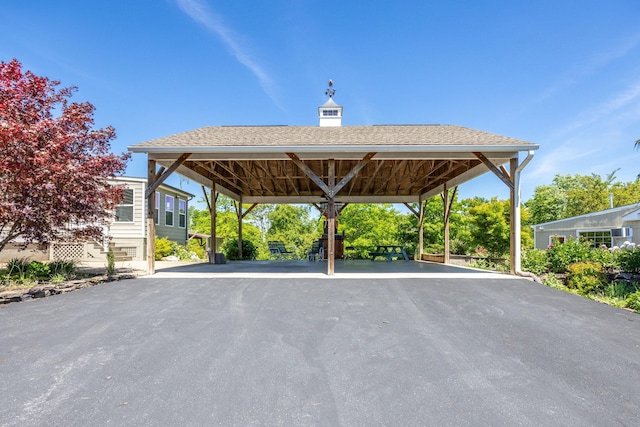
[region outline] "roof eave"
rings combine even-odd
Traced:
[[[307,152],[320,153],[334,153],[338,150],[342,152],[395,152],[399,153],[410,152],[500,152],[510,151],[514,152],[534,150],[538,149],[539,145],[531,143],[525,144],[493,145],[377,145],[373,144],[363,145],[349,145],[337,146],[327,145],[253,146],[141,146],[137,145],[129,146],[128,150],[133,153],[261,153],[282,153],[286,152],[301,153]]]

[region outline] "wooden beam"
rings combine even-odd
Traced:
[[[211,204],[206,190],[203,184],[201,187],[203,192],[204,198],[206,202],[208,210],[211,211]],[[213,187],[215,187],[215,184],[212,184]],[[212,195],[214,193],[213,189],[212,191]]]
[[[415,210],[409,203],[402,203],[417,217],[421,216],[420,215],[420,212]]]
[[[308,177],[329,197],[330,190],[326,183],[323,182],[321,178],[320,178],[304,163],[293,153],[286,153],[289,157],[299,168],[303,170]]]
[[[155,176],[155,180],[158,180],[162,175],[166,169],[163,165],[162,167],[160,167],[158,171],[157,171]]]
[[[243,192],[242,188],[215,170],[215,164],[218,162],[207,162],[206,164],[198,163],[194,166],[193,170],[197,171],[199,167],[209,174],[208,178],[215,181],[214,178],[222,181],[231,187],[230,191],[231,190],[235,190],[240,196]]]
[[[443,212],[444,230],[444,264],[450,264],[450,215],[453,199],[454,201],[456,193],[458,187],[456,186],[453,191],[451,198],[449,196],[449,189],[445,183],[443,186],[443,193],[441,194],[444,206]]]
[[[337,194],[349,181],[355,177],[360,170],[366,166],[377,153],[373,152],[369,152],[349,173],[347,173],[335,187],[333,190],[333,195]],[[332,197],[332,195],[329,196]]]
[[[148,198],[150,193],[154,192],[176,169],[184,163],[191,154],[192,153],[184,153],[157,179],[156,178],[152,186],[151,183],[145,192],[145,197]],[[154,179],[156,176],[155,169],[153,172]],[[155,168],[155,160],[154,162],[154,170]],[[151,177],[151,175],[148,176]]]
[[[513,184],[509,176],[505,174],[497,167],[483,154],[479,152],[474,152],[473,154],[490,170],[502,181],[512,190],[513,188]]]
[[[401,168],[403,167],[406,160],[401,160],[399,161],[395,161],[395,163],[390,174],[389,174],[387,178],[384,182],[379,188],[374,191],[374,194],[386,193],[386,187],[389,182],[394,178],[396,178],[396,175]]]
[[[268,170],[266,166],[262,164],[264,162],[259,161],[255,161],[257,162],[254,162],[256,166],[262,170],[262,171],[268,176],[264,177],[270,179],[273,185],[278,188],[278,190],[282,193],[287,193],[285,190],[279,183],[275,176]]]
[[[328,275],[330,276],[334,275],[335,269],[335,202],[334,198],[335,190],[334,192],[335,180],[335,159],[329,159],[328,164],[328,187],[330,196],[328,202],[328,225],[327,230],[328,252]]]
[[[369,190],[369,189],[375,180],[376,176],[377,176],[379,171],[382,167],[384,165],[385,161],[378,160],[376,168],[375,171],[368,177],[370,178],[364,185],[361,191],[361,194],[366,194]]]
[[[244,219],[244,217],[250,213],[253,209],[259,205],[258,203],[253,203],[250,207],[241,214],[243,219]]]
[[[215,162],[223,169],[227,171],[230,175],[238,181],[246,186],[250,190],[256,190],[256,188],[251,185],[247,180],[241,177],[235,172],[231,166],[220,161]],[[248,164],[244,165],[239,162],[238,163],[239,166],[248,173]],[[260,183],[262,182],[258,179],[259,184],[261,188],[266,188]],[[276,193],[270,191],[272,195]],[[258,192],[263,193],[259,189]],[[231,163],[230,161],[226,163]]]
[[[147,267],[147,274],[155,274],[155,191],[148,192],[147,190],[145,197],[147,205],[146,220],[146,235],[147,243],[146,247]],[[156,177],[156,164],[155,160],[148,159],[148,168],[147,173],[148,185],[152,186]]]
[[[242,232],[243,232],[242,227],[243,220],[242,211],[242,200],[233,203],[236,211],[238,222],[238,244],[239,256],[241,260],[243,255],[243,251]]]
[[[499,167],[501,171],[502,171],[504,175],[510,178],[511,178],[511,176],[504,166],[505,165],[500,165]]]
[[[453,173],[454,176],[458,174],[457,169],[469,167],[467,161],[448,161],[446,170],[435,177],[432,177],[430,181],[437,184],[438,192],[429,196],[434,196],[441,193],[440,187],[443,183],[440,180],[444,178]],[[420,189],[420,194],[425,194],[429,190],[433,189],[433,187],[429,188],[424,187]],[[444,181],[449,185],[450,178]]]
[[[422,261],[422,255],[424,251],[424,214],[426,209],[426,205],[428,200],[423,201],[421,197],[420,197],[418,202],[419,206],[418,224],[419,224],[418,230],[419,234],[418,253],[418,259]]]
[[[216,184],[212,182],[211,187],[211,203],[209,203],[209,199],[207,199],[207,205],[209,208],[209,212],[211,219],[211,245],[209,248],[210,253],[209,258],[209,264],[216,264],[216,245],[218,238],[218,229],[217,224],[218,208],[217,210],[218,195],[216,192]],[[205,198],[207,194],[205,190]],[[205,187],[202,187],[203,192]]]

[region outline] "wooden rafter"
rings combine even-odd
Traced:
[[[285,170],[285,176],[290,185],[294,190],[297,196],[301,193],[298,190],[298,185],[296,184],[291,176],[291,174],[287,173],[287,163],[283,162],[281,162],[283,170]],[[306,180],[308,184],[308,182],[310,181]],[[307,185],[310,187],[310,184]],[[310,193],[310,189],[309,187],[309,191]]]
[[[384,182],[375,190],[374,194],[379,194],[387,192],[387,186],[390,181],[395,178],[400,169],[403,167],[406,160],[401,160],[399,161],[395,161],[391,171],[387,176]]]
[[[274,187],[277,187],[279,192],[284,193],[286,193],[286,190],[281,186],[279,182],[267,168],[267,166],[270,164],[263,161],[257,161],[253,163],[259,168],[266,174],[265,177],[265,181],[266,179],[270,180]]]
[[[441,180],[446,177],[451,175],[460,165],[465,163],[463,162],[458,162],[450,160],[451,161],[443,161],[435,168],[431,172],[425,179],[427,179],[425,186],[420,189],[418,193],[422,194],[431,189],[442,183]],[[444,171],[435,176],[431,176],[431,174],[436,173],[444,168]]]
[[[260,194],[268,193],[272,195],[276,195],[273,189],[266,185],[265,180],[255,174],[254,175],[253,167],[256,162],[244,162],[244,166],[243,169],[245,172],[253,181],[257,182],[261,189]]]
[[[244,185],[249,191],[256,191],[252,184],[242,177],[241,177],[233,170],[232,163],[228,162],[217,161],[214,163],[223,169],[237,181]],[[246,170],[240,162],[236,162],[237,165],[244,170]]]
[[[240,194],[242,194],[242,188],[237,185],[233,182],[228,179],[223,175],[215,171],[215,167],[214,162],[199,162],[194,165],[193,169],[197,172],[197,168],[201,168],[207,173],[209,174],[209,178],[215,182],[216,179],[223,182]]]

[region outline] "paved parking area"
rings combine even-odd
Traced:
[[[62,425],[227,425],[414,426],[418,425],[529,426],[640,425],[640,316],[517,278],[433,276],[414,277],[383,275],[376,278],[338,277],[184,277],[159,275],[110,283],[54,297],[0,307],[0,389],[1,397],[0,426]]]

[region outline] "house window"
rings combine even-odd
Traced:
[[[179,200],[181,199],[178,200],[179,204],[179,227],[182,228],[186,228],[186,201],[184,200]]]
[[[607,230],[602,230],[582,231],[578,231],[578,236],[588,241],[595,247],[599,247],[603,245],[610,248],[612,246],[612,242],[611,229]]]
[[[134,194],[133,189],[124,189],[122,201],[118,205],[116,209],[116,222],[133,222]]]
[[[554,235],[549,237],[549,245],[552,245],[557,242],[558,244],[562,244],[565,243],[566,237],[565,235]]]
[[[155,194],[155,224],[158,225],[160,224],[159,220],[160,216],[160,194],[161,193],[157,192]]]
[[[169,226],[173,226],[174,225],[174,221],[173,217],[174,213],[174,198],[173,196],[165,195],[165,225]]]
[[[338,110],[323,110],[321,114],[325,117],[337,117],[338,115]]]

